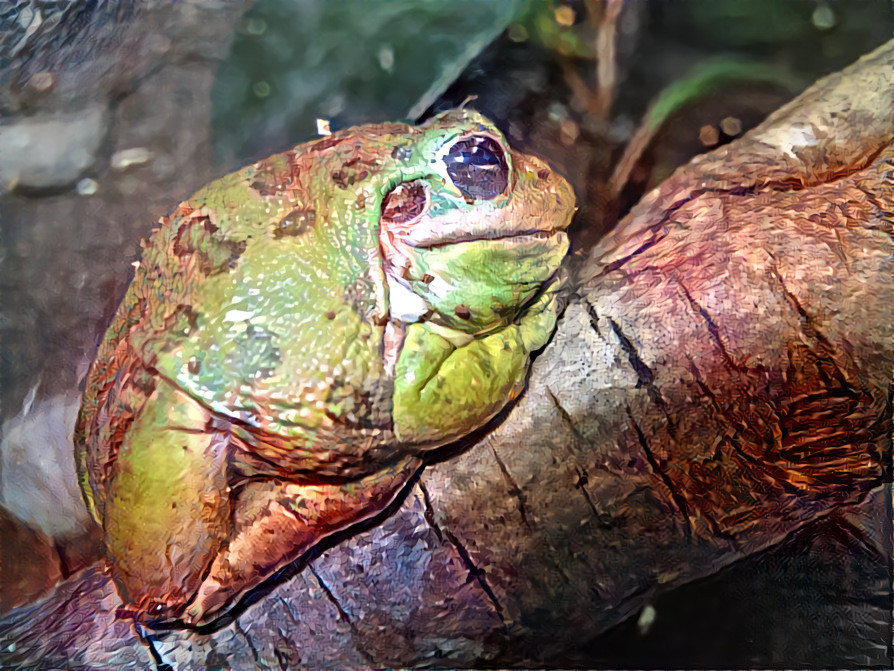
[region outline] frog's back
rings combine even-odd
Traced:
[[[381,352],[387,313],[378,254],[378,226],[371,216],[364,218],[364,199],[378,209],[376,171],[381,169],[377,156],[359,154],[349,135],[343,135],[296,147],[217,180],[180,205],[143,244],[143,254],[131,284],[101,347],[89,376],[77,434],[82,445],[99,417],[109,417],[108,394],[120,376],[131,375],[135,359],[147,370],[174,383],[206,407],[253,430],[312,446],[319,431],[332,435],[334,418],[344,423],[368,445],[370,432],[387,433],[390,427],[391,381],[382,369]],[[395,134],[405,127],[394,125]]]

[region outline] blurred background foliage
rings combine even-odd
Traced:
[[[245,15],[238,28],[230,54],[219,70],[212,94],[215,147],[220,155],[241,160],[269,149],[270,143],[294,144],[314,136],[318,116],[332,119],[334,129],[376,120],[414,117],[409,104],[437,95],[459,76],[464,67],[479,53],[527,6],[522,0],[465,1],[449,2],[406,0],[362,2],[300,2],[293,0],[260,0]]]

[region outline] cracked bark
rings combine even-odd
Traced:
[[[262,663],[262,659],[257,648],[254,644],[251,637],[241,626],[237,620],[234,624],[235,630],[241,634],[245,640],[248,647],[252,655],[254,662],[260,667]]]
[[[468,551],[449,529],[444,529],[436,522],[434,510],[431,505],[430,495],[421,483],[420,488],[423,494],[425,505],[425,520],[435,531],[439,538],[446,537],[455,548],[468,572],[468,581],[476,580],[490,600],[501,622],[505,622],[503,615],[503,609],[496,596],[488,584],[485,572],[478,568],[474,563]]]
[[[640,357],[634,345],[615,320],[609,319],[612,329],[620,344],[621,348],[627,356],[630,365],[635,371],[643,386],[650,387],[654,379],[654,375],[651,369],[643,361]],[[656,394],[655,398],[656,406],[661,404],[660,395],[657,395],[657,389],[650,392]]]
[[[565,454],[574,464],[577,480],[574,485],[577,490],[581,492],[594,516],[598,519],[602,519],[602,514],[596,506],[586,488],[590,481],[588,469],[581,464],[575,453],[584,443],[584,439],[576,427],[573,419],[552,391],[547,386],[545,390],[548,397],[556,409],[562,422],[572,432],[574,449],[569,448],[568,444],[564,445],[565,449]],[[603,466],[597,464],[595,469],[610,472]]]
[[[721,355],[724,364],[732,370],[741,372],[742,368],[730,355],[720,335],[720,330],[708,312],[695,300],[683,281],[675,274],[674,279],[680,288],[693,309],[700,318],[704,320],[706,327],[718,349]]]
[[[354,636],[358,638],[359,634],[356,625],[324,581],[313,567],[309,565],[308,569],[313,575],[328,599],[333,605],[337,611],[342,622],[348,624]],[[363,658],[370,664],[374,664],[375,660],[364,650],[358,646],[358,651]]]
[[[239,616],[255,656],[238,657],[233,624],[206,636],[179,630],[157,634],[181,667],[199,666],[216,651],[234,668],[279,667],[284,658],[276,643],[284,635],[306,666],[448,666],[591,665],[599,650],[590,641],[661,593],[773,545],[819,517],[845,514],[890,475],[894,337],[894,237],[894,117],[894,43],[890,43],[840,75],[821,82],[738,141],[698,158],[648,195],[594,251],[550,345],[534,363],[528,390],[503,423],[469,449],[440,463],[431,463],[395,515],[322,553],[309,570],[282,584]],[[116,597],[106,578],[94,570],[62,585],[49,600],[0,623],[7,666],[42,659],[51,667],[75,658],[94,668],[118,668],[122,658],[146,667],[150,658],[127,623],[115,618]],[[334,601],[352,615],[351,626],[340,620]],[[807,134],[816,142],[793,145]]]
[[[629,406],[625,408],[627,416],[634,431],[638,442],[646,459],[655,475],[659,478],[666,488],[677,512],[682,516],[686,523],[686,533],[687,539],[691,537],[692,531],[692,520],[686,499],[677,488],[674,482],[670,479],[665,471],[666,467],[659,463],[658,459],[649,447],[646,437],[636,421]],[[717,528],[716,522],[711,520],[712,527]]]
[[[492,444],[491,450],[507,488],[508,494],[515,499],[518,512],[525,527],[531,531],[531,525],[527,514],[525,502],[526,498],[523,491],[514,480]]]

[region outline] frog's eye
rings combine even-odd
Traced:
[[[421,217],[428,208],[429,202],[429,191],[427,185],[418,181],[401,183],[387,194],[383,201],[381,221],[385,223],[398,224],[408,224]]]
[[[508,182],[508,166],[505,154],[499,143],[491,137],[483,136],[474,136],[462,139],[454,144],[444,158],[448,174],[455,185],[466,198],[481,200],[491,200],[504,192]]]

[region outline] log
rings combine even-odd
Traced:
[[[738,141],[697,158],[644,198],[576,271],[577,282],[552,341],[534,362],[526,393],[495,427],[428,465],[391,512],[315,551],[249,599],[230,621],[215,630],[145,631],[116,616],[119,599],[100,565],[60,585],[49,598],[0,621],[0,662],[5,666],[119,668],[124,664],[245,669],[295,667],[588,665],[599,656],[589,642],[664,592],[768,548],[812,522],[853,507],[889,478],[894,378],[894,40],[847,69],[821,81]]]

